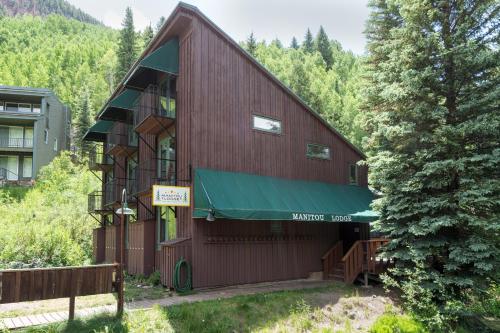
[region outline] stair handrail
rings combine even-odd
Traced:
[[[344,281],[348,283],[352,283],[356,278],[363,270],[364,257],[363,248],[363,241],[358,239],[351,247],[348,251],[343,257],[341,261],[344,263]]]
[[[343,252],[343,244],[342,240],[338,240],[321,258],[323,267],[323,273],[327,276],[329,275],[331,271],[334,267],[336,263],[340,262]]]

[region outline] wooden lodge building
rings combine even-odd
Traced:
[[[120,205],[122,188],[128,188],[128,205],[135,208],[136,215],[126,222],[125,241],[127,273],[148,275],[159,270],[163,285],[171,287],[175,263],[182,257],[192,266],[192,284],[194,288],[302,278],[307,278],[311,273],[324,271],[325,276],[352,282],[361,271],[359,260],[370,244],[359,240],[369,240],[369,222],[375,218],[370,209],[372,194],[367,187],[367,169],[356,164],[364,155],[195,7],[180,3],[127,74],[100,113],[96,123],[84,137],[89,141],[102,142],[89,155],[90,166],[103,181],[102,190],[89,196],[89,212],[102,223],[94,232],[94,254],[96,262],[117,262],[119,254],[119,216],[114,213]],[[189,207],[152,206],[152,185],[172,185],[190,188]]]

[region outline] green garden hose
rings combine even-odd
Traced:
[[[192,284],[191,267],[189,263],[181,257],[177,262],[175,266],[174,272],[173,283],[174,289],[178,292],[186,292],[192,289]],[[186,265],[186,276],[187,274],[186,280],[184,286],[180,286],[181,273],[181,269],[182,265]]]

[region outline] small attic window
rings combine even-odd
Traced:
[[[253,127],[254,129],[266,132],[277,134],[281,134],[281,121],[274,119],[266,117],[255,115],[253,115]]]

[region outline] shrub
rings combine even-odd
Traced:
[[[424,333],[428,332],[421,323],[416,321],[410,317],[405,315],[385,314],[380,317],[375,322],[370,329],[370,333]]]

